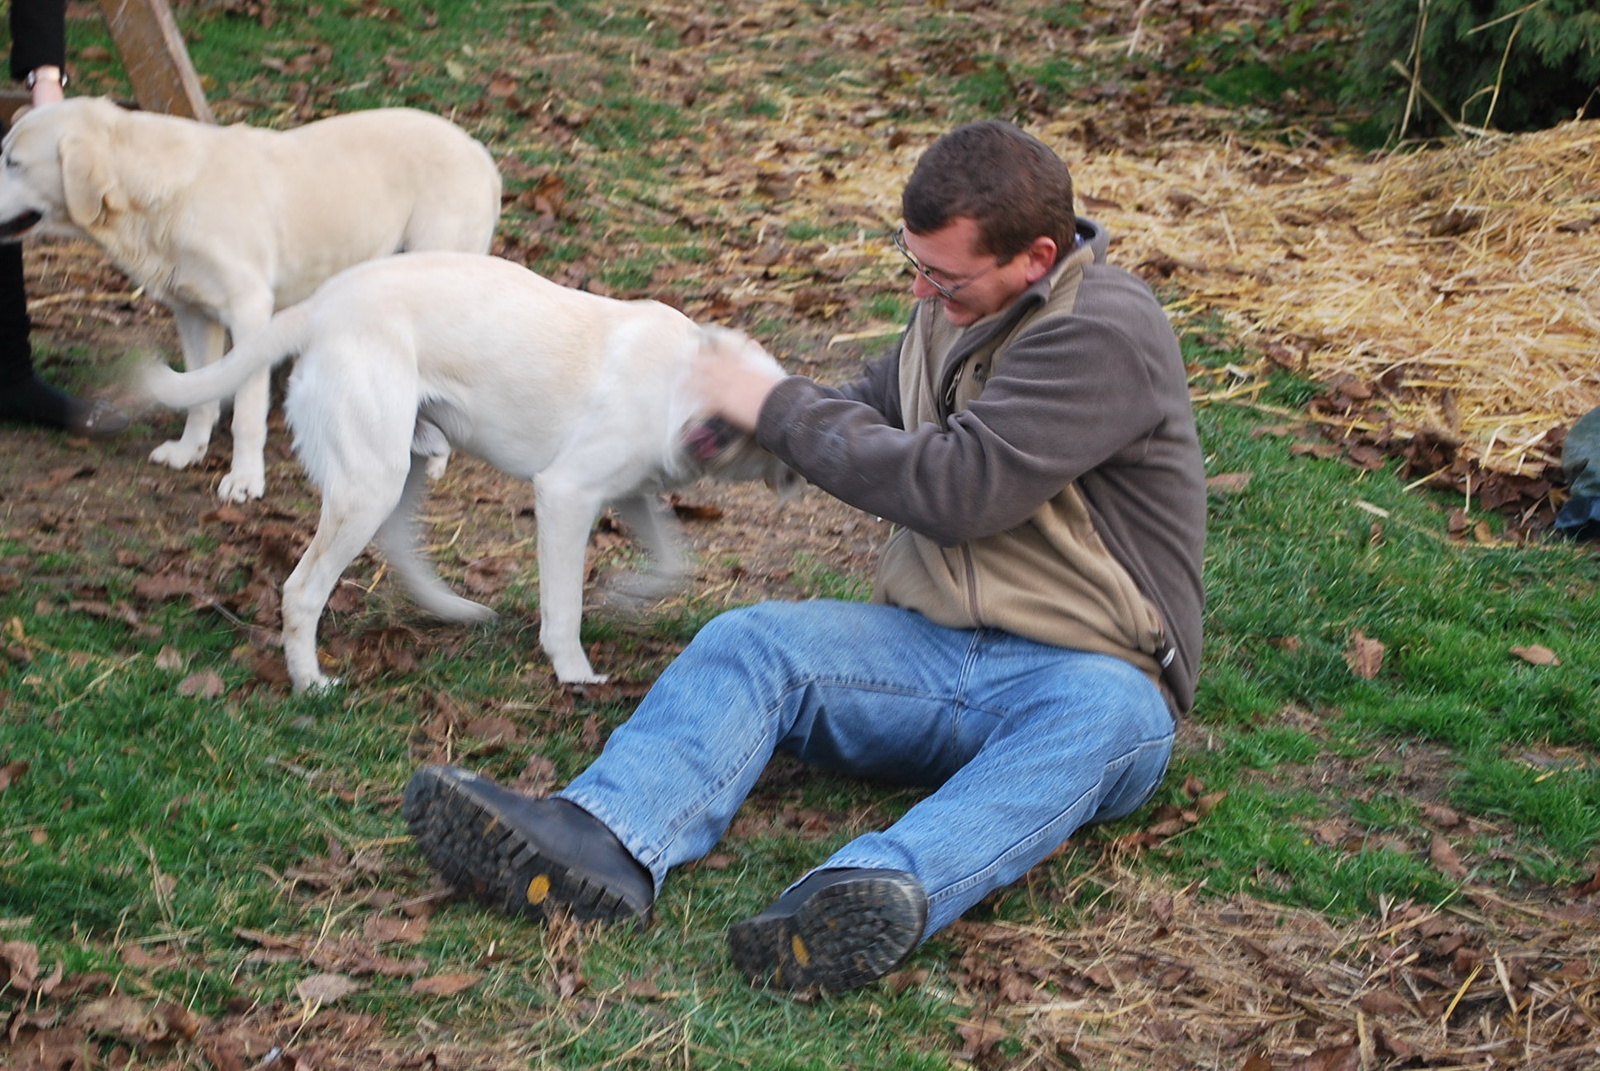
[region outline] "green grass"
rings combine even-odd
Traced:
[[[1251,433],[1279,418],[1247,407],[1217,406],[1200,412],[1209,472],[1250,472],[1246,491],[1212,495],[1208,563],[1207,657],[1193,721],[1212,738],[1208,750],[1182,758],[1177,768],[1220,788],[1251,781],[1249,771],[1271,771],[1284,796],[1232,796],[1169,860],[1179,876],[1205,875],[1212,888],[1246,888],[1306,906],[1370,910],[1380,898],[1434,894],[1442,887],[1437,876],[1420,885],[1416,867],[1388,865],[1362,851],[1343,859],[1301,843],[1299,833],[1340,810],[1362,827],[1406,826],[1392,802],[1420,789],[1367,757],[1415,743],[1436,752],[1420,769],[1426,794],[1516,834],[1511,860],[1483,860],[1479,877],[1574,881],[1592,864],[1600,838],[1600,676],[1596,672],[1600,626],[1600,572],[1590,551],[1558,542],[1515,547],[1452,542],[1445,537],[1445,514],[1456,502],[1407,492],[1391,473],[1358,473],[1341,461],[1291,460],[1285,440]],[[1382,669],[1369,681],[1352,672],[1343,655],[1356,630],[1385,645]],[[1336,790],[1295,795],[1295,782],[1318,786],[1317,764],[1337,758],[1343,778]],[[1559,653],[1560,666],[1528,665],[1510,650],[1538,643]],[[1309,711],[1317,737],[1280,726],[1285,710]],[[1253,843],[1272,844],[1270,874],[1293,873],[1292,882],[1262,877]],[[1569,769],[1552,776],[1539,757],[1565,755]]]
[[[1373,911],[1379,901],[1445,902],[1458,884],[1429,863],[1422,803],[1451,806],[1494,832],[1454,838],[1475,879],[1510,889],[1583,878],[1600,847],[1598,568],[1587,551],[1557,543],[1516,549],[1453,543],[1442,536],[1448,503],[1405,491],[1393,475],[1291,456],[1288,441],[1251,433],[1279,416],[1222,404],[1198,413],[1210,472],[1251,472],[1247,489],[1212,497],[1207,656],[1192,732],[1156,805],[1179,802],[1191,778],[1226,796],[1212,812],[1153,852],[1145,865],[1220,895],[1236,891],[1337,913]],[[31,766],[2,796],[0,903],[9,939],[31,939],[76,972],[114,967],[116,943],[178,934],[184,960],[147,981],[214,1016],[241,1000],[282,1000],[308,971],[301,963],[259,962],[241,929],[287,938],[358,932],[368,914],[424,895],[428,876],[400,833],[395,793],[423,754],[441,699],[465,713],[500,712],[518,724],[520,744],[484,748],[460,737],[459,760],[512,780],[537,753],[558,783],[580,770],[632,703],[580,701],[574,713],[529,688],[526,625],[468,632],[461,644],[343,696],[308,699],[254,686],[229,622],[173,602],[149,611],[146,629],[72,612],[31,584],[0,598],[0,616],[34,653],[4,681],[3,759]],[[691,866],[668,882],[657,923],[645,935],[603,934],[577,945],[463,906],[433,916],[425,940],[387,954],[423,957],[430,972],[481,971],[480,985],[448,1000],[412,996],[407,978],[370,977],[349,1004],[398,1025],[422,1016],[468,1035],[516,1020],[518,1044],[580,1067],[652,1042],[668,1015],[676,1038],[740,1067],[782,1039],[792,1066],[946,1066],[953,1009],[938,978],[952,950],[936,941],[914,961],[936,980],[896,995],[883,987],[805,1007],[746,988],[726,961],[719,936],[727,922],[759,909],[791,876],[847,838],[844,829],[891,822],[916,796],[787,767],[761,785],[746,812],[761,820],[721,844],[714,865]],[[585,633],[617,659],[658,663],[705,619],[695,613],[634,626],[592,620]],[[1078,909],[1031,886],[1028,895],[1002,895],[975,915],[1036,925],[1075,925]],[[1371,681],[1352,675],[1342,651],[1356,628],[1387,645],[1383,670]],[[818,596],[863,597],[863,583],[812,560],[796,564]],[[564,969],[615,1004],[580,1018],[554,985]],[[178,676],[214,668],[228,689],[219,701],[177,695]],[[821,837],[771,821],[785,810],[832,815]],[[1558,651],[1561,666],[1527,666],[1507,651],[1534,642]],[[1107,829],[1084,832],[1078,855],[1147,820],[1148,812]],[[1079,862],[1046,867],[1042,888],[1065,887]],[[156,654],[170,644],[188,657],[182,670],[157,670]],[[84,563],[41,559],[41,582]],[[1331,842],[1318,833],[1333,820],[1347,833]],[[1196,351],[1197,367],[1229,356]],[[628,999],[644,985],[666,997]]]
[[[34,942],[72,978],[99,969],[214,1017],[257,1003],[294,1018],[294,986],[311,972],[356,972],[345,960],[263,956],[252,931],[283,939],[359,941],[369,918],[420,912],[428,925],[419,943],[380,946],[392,958],[421,957],[427,974],[480,973],[478,985],[447,999],[413,995],[410,976],[359,973],[364,989],[340,1003],[398,1039],[463,1038],[520,1066],[948,1067],[960,1045],[952,1022],[966,1010],[950,977],[969,938],[939,937],[912,960],[928,979],[800,1004],[749,989],[725,959],[721,933],[859,828],[889,823],[916,795],[780,766],[759,785],[740,825],[711,858],[672,877],[650,930],[573,939],[455,904],[434,912],[427,872],[403,836],[397,793],[416,764],[445,756],[508,780],[545,768],[547,786],[580,771],[634,704],[627,696],[562,697],[537,654],[533,589],[513,584],[498,625],[469,631],[420,622],[392,597],[331,621],[365,647],[393,641],[398,659],[349,692],[314,699],[256,682],[245,631],[213,610],[138,601],[108,542],[35,554],[15,585],[0,584],[0,761],[30,767],[0,794],[0,939]],[[1407,491],[1392,473],[1293,456],[1290,439],[1255,434],[1305,402],[1316,385],[1284,377],[1251,404],[1205,405],[1198,413],[1209,473],[1250,472],[1245,490],[1211,495],[1205,658],[1197,705],[1157,807],[1188,807],[1192,783],[1223,795],[1217,806],[1131,864],[1140,874],[1349,915],[1389,901],[1447,902],[1461,886],[1428,860],[1439,806],[1458,810],[1470,827],[1445,830],[1473,876],[1511,895],[1583,880],[1600,860],[1600,567],[1590,550],[1556,543],[1500,548],[1448,539],[1450,501]],[[863,213],[799,221],[737,182],[715,195],[690,190],[711,164],[733,174],[755,154],[782,168],[769,127],[813,107],[824,113],[807,137],[859,120],[882,143],[900,126],[1010,113],[1017,86],[1035,83],[1049,105],[1081,83],[1055,56],[1012,56],[1001,70],[988,25],[964,4],[871,9],[853,38],[836,16],[850,5],[800,5],[748,27],[731,4],[679,15],[623,4],[338,3],[273,4],[274,26],[203,3],[179,8],[195,61],[229,118],[280,125],[332,110],[406,103],[456,115],[506,163],[558,169],[567,203],[551,225],[513,201],[501,228],[530,242],[530,264],[550,274],[571,269],[622,295],[663,295],[792,345],[827,374],[845,375],[866,347],[827,349],[829,336],[902,322],[908,306],[897,265],[839,282],[794,270],[780,279],[853,292],[834,319],[811,322],[782,302],[714,304],[760,270],[740,259],[768,242],[840,244],[869,229]],[[1072,927],[1103,905],[1070,895],[1113,838],[1149,824],[1152,808],[1110,828],[1083,832],[1068,851],[973,913],[1029,926]],[[649,680],[712,612],[694,601],[655,622],[585,621],[585,637],[625,681]],[[795,560],[797,585],[811,596],[864,598],[867,583],[823,560]],[[1367,681],[1343,657],[1355,630],[1386,645],[1382,671]],[[112,59],[75,62],[83,88],[126,93]],[[1187,351],[1198,383],[1238,356],[1201,343],[1195,327]],[[119,533],[212,554],[217,537],[173,523],[166,535]],[[138,609],[139,623],[73,609],[85,588]],[[1073,26],[1077,5],[1018,4],[1015,18]],[[167,967],[129,967],[123,950],[135,941],[177,953]],[[474,737],[470,720],[507,718],[518,735],[509,745]],[[210,669],[226,689],[218,699],[180,695],[181,681]],[[32,555],[33,533],[0,529],[0,555]],[[1530,666],[1509,651],[1536,643],[1558,652],[1560,666]],[[75,52],[106,42],[89,19],[72,24]],[[516,80],[515,102],[485,92],[496,71]],[[332,54],[301,71],[295,61],[322,43]],[[511,168],[506,192],[518,196],[532,180]],[[820,834],[784,815],[822,815]],[[184,656],[183,668],[158,668],[166,649]]]

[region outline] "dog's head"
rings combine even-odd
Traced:
[[[716,417],[693,422],[685,432],[685,447],[699,468],[716,479],[731,481],[762,480],[783,499],[789,498],[803,486],[803,479],[775,456],[758,445],[752,436]],[[719,327],[700,327],[699,344],[703,351],[711,348],[720,360],[743,362],[781,372],[781,366],[764,348],[741,332]]]
[[[108,215],[121,209],[110,158],[110,139],[107,132],[107,110],[117,112],[117,105],[102,98],[73,98],[22,113],[0,144],[0,241],[16,241],[33,234],[91,238]]]

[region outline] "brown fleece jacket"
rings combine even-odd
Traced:
[[[762,409],[756,439],[807,479],[844,501],[897,524],[880,562],[874,599],[913,609],[951,627],[994,627],[1050,644],[1116,655],[1160,681],[1175,712],[1187,711],[1193,700],[1200,653],[1205,525],[1204,471],[1178,342],[1159,302],[1137,276],[1103,264],[1104,236],[1092,222],[1079,220],[1084,241],[1007,309],[963,330],[951,326],[934,300],[919,303],[896,353],[870,368],[865,379],[839,389],[791,376],[776,387]]]

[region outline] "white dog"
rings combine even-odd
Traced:
[[[690,363],[699,346],[717,346],[720,358],[778,367],[766,350],[736,331],[699,327],[675,309],[653,301],[626,302],[565,288],[504,259],[429,251],[385,258],[349,269],[327,282],[310,300],[284,311],[213,366],[187,374],[157,364],[142,370],[137,389],[167,406],[190,407],[225,395],[282,359],[298,354],[285,405],[298,456],[322,492],[321,520],[314,539],[283,587],[283,645],[295,690],[328,685],[316,655],[316,627],[330,592],[348,564],[375,538],[393,570],[424,609],[447,620],[468,621],[493,617],[493,612],[450,591],[420,554],[414,518],[427,460],[454,446],[534,483],[540,581],[541,643],[561,682],[599,682],[580,643],[585,551],[591,527],[604,506],[612,504],[666,576],[684,571],[674,523],[654,506],[654,492],[710,474],[727,479],[765,479],[782,493],[799,484],[799,477],[747,439],[740,439],[703,466],[686,445],[704,431],[704,408],[689,388]]]
[[[26,112],[4,138],[0,193],[0,240],[17,240],[33,232],[93,239],[136,284],[174,313],[186,368],[197,369],[221,357],[226,330],[237,345],[263,326],[275,310],[306,299],[328,277],[352,264],[401,251],[429,249],[487,253],[500,211],[500,178],[489,151],[449,121],[417,110],[389,109],[350,113],[281,133],[239,125],[220,127],[171,116],[126,110],[103,98],[76,98]],[[264,451],[270,384],[265,372],[242,385],[234,400],[232,469],[218,487],[221,499],[239,502],[265,493]],[[182,437],[155,448],[150,459],[180,470],[203,458],[220,411],[219,401],[190,410]]]

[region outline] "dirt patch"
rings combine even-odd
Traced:
[[[0,455],[0,513],[7,536],[28,548],[26,559],[7,563],[56,604],[137,617],[152,602],[181,597],[231,616],[260,655],[258,669],[265,684],[281,684],[277,660],[278,588],[314,532],[320,503],[291,452],[280,406],[275,406],[267,445],[268,491],[264,499],[238,506],[219,503],[214,491],[231,457],[225,417],[202,464],[180,473],[147,461],[149,450],[181,430],[181,415],[146,412],[126,434],[104,444],[18,427],[2,431],[14,446]],[[706,479],[664,499],[682,521],[695,566],[694,581],[660,607],[692,600],[709,610],[766,599],[797,599],[827,592],[829,584],[864,580],[888,527],[809,486],[783,502],[762,486],[719,484]],[[167,310],[134,293],[95,248],[81,243],[41,242],[26,249],[30,288],[42,376],[94,392],[127,354],[142,352],[177,357],[177,337]],[[491,603],[537,569],[532,487],[472,458],[458,455],[432,487],[423,509],[443,575],[468,596]],[[406,629],[407,659],[423,658],[434,646],[459,643],[460,629],[430,626],[382,576],[382,563],[368,553],[353,566],[336,594],[324,633],[327,646],[344,651],[357,681],[387,668],[341,628],[370,592],[394,603],[417,627]],[[589,614],[606,614],[608,579],[638,563],[625,531],[604,517],[592,543],[588,590]],[[842,378],[852,371],[844,357],[835,368],[813,363],[819,376]],[[191,546],[199,531],[213,548],[200,555]],[[135,596],[123,606],[112,605],[117,592]],[[519,610],[534,619],[534,605]]]

